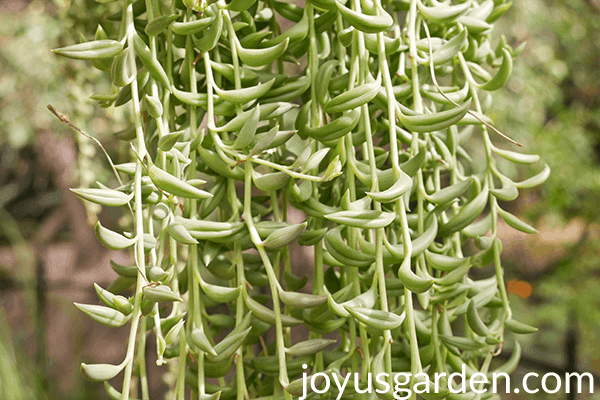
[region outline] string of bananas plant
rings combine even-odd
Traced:
[[[124,0],[98,29],[95,40],[53,50],[57,55],[89,61],[112,76],[112,91],[92,96],[103,107],[131,107],[131,127],[114,136],[128,145],[129,161],[112,166],[119,183],[72,190],[83,199],[105,206],[122,207],[131,218],[131,232],[115,232],[96,223],[96,237],[109,249],[132,248],[132,265],[111,264],[118,276],[107,289],[94,285],[102,305],[75,304],[90,318],[109,327],[131,326],[123,363],[80,366],[85,378],[104,383],[111,399],[152,398],[147,385],[146,340],[156,340],[156,363],[173,378],[170,398],[227,399],[290,399],[303,394],[303,373],[311,373],[308,398],[393,398],[394,374],[409,371],[413,377],[406,385],[437,386],[437,393],[421,393],[424,399],[490,398],[475,392],[451,393],[447,379],[432,383],[433,373],[460,371],[465,363],[467,375],[513,371],[521,353],[517,342],[510,360],[493,371],[490,364],[506,340],[505,329],[521,334],[536,331],[513,318],[503,278],[497,216],[515,229],[531,233],[536,230],[504,209],[502,203],[517,199],[518,190],[542,184],[550,172],[548,165],[530,179],[515,183],[497,168],[498,157],[520,164],[536,164],[540,157],[508,150],[516,144],[497,130],[485,112],[491,108],[491,92],[502,88],[511,74],[513,59],[524,49],[492,36],[493,24],[512,4],[503,0],[467,1],[405,0],[308,0],[304,7],[279,0],[198,1]],[[315,249],[311,293],[301,292],[308,280],[290,257],[291,242]],[[475,280],[468,271],[494,265],[491,277]],[[342,393],[332,385],[322,395],[325,376],[347,383]],[[306,213],[306,221],[294,224],[288,221],[291,206]],[[483,149],[484,161],[472,158],[468,141]],[[303,325],[311,333],[308,341],[297,341]],[[107,382],[123,372],[120,390]],[[66,115],[52,109],[62,121],[74,126]],[[388,380],[368,380],[383,371]],[[291,28],[281,30],[283,18]]]

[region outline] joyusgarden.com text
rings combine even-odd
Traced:
[[[518,393],[522,390],[527,393],[532,394],[541,392],[550,394],[557,393],[570,393],[572,389],[577,393],[582,393],[586,390],[593,394],[594,378],[590,373],[567,373],[563,376],[552,372],[541,375],[531,372],[524,375],[521,381],[521,388],[517,387],[511,388],[511,380],[509,375],[505,373],[495,373],[487,375],[481,372],[473,373],[469,378],[466,372],[466,365],[462,364],[462,372],[446,373],[436,373],[432,376],[433,380],[424,372],[413,375],[409,372],[402,372],[390,374],[383,372],[375,374],[368,372],[365,379],[357,372],[343,376],[338,373],[330,371],[324,372],[317,372],[311,375],[304,371],[302,379],[302,396],[298,399],[303,400],[312,392],[319,394],[330,392],[337,393],[336,400],[340,399],[344,394],[357,393],[361,394],[370,393],[392,395],[394,399],[401,400],[409,399],[414,394],[433,393],[437,394],[450,393],[456,394],[473,393],[485,393],[489,391],[495,393],[503,389],[508,392]],[[305,371],[308,367],[305,363],[302,367]]]

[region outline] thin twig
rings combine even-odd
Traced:
[[[429,54],[429,64],[433,82],[435,87],[442,96],[450,102],[459,108],[460,105],[448,97],[442,90],[438,84],[435,76],[433,58],[432,44],[430,35],[427,23],[423,19],[423,26],[425,30],[428,40]],[[502,137],[512,143],[520,147],[523,147],[523,145],[504,134],[496,128],[483,120],[469,109],[467,112]]]
[[[103,151],[111,167],[113,172],[122,187],[123,183],[117,171],[111,158],[104,147],[99,140],[87,134],[78,127],[72,123],[68,114],[65,114],[58,111],[52,106],[48,104],[47,107],[50,111],[53,114],[63,123],[69,126],[77,131],[86,137],[93,140]],[[136,265],[137,269],[144,278],[145,274],[142,273],[141,269],[136,259]],[[133,210],[128,202],[127,205],[133,217]]]
[[[69,126],[77,131],[86,137],[96,142],[97,145],[101,148],[105,155],[111,167],[113,172],[117,179],[120,185],[124,185],[113,163],[111,158],[104,147],[99,140],[87,134],[78,127],[72,123],[68,114],[65,114],[58,111],[52,106],[48,103],[47,107],[51,113],[57,117],[61,122]]]

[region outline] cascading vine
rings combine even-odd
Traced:
[[[227,399],[286,398],[303,395],[303,373],[323,373],[340,381],[352,374],[342,394],[331,384],[329,398],[370,398],[369,391],[384,399],[394,399],[394,390],[429,388],[422,398],[488,398],[475,393],[455,394],[445,378],[434,393],[433,373],[461,372],[464,363],[468,373],[513,372],[521,352],[516,341],[511,359],[492,371],[491,362],[506,341],[505,329],[522,335],[536,330],[513,319],[501,268],[498,216],[513,228],[530,233],[536,230],[504,209],[503,203],[517,199],[518,190],[542,184],[551,172],[547,166],[529,179],[516,183],[498,169],[497,156],[517,164],[536,164],[540,157],[504,149],[518,144],[501,133],[485,113],[491,106],[490,92],[502,88],[510,77],[513,59],[524,49],[492,37],[493,22],[511,7],[503,0],[440,2],[433,0],[309,0],[304,7],[276,0],[196,1],[128,0],[106,4],[115,11],[98,30],[95,40],[54,50],[57,55],[85,60],[111,75],[112,91],[92,96],[103,107],[131,107],[131,127],[115,136],[127,146],[129,159],[113,166],[118,184],[72,190],[76,195],[99,205],[123,207],[130,219],[132,232],[117,233],[97,223],[95,234],[108,249],[132,249],[132,265],[111,264],[118,276],[107,289],[94,285],[102,305],[76,304],[89,318],[115,328],[130,322],[130,335],[123,364],[81,365],[85,378],[104,383],[110,398],[127,400],[132,396],[150,400],[145,352],[148,334],[156,339],[156,363],[173,376],[170,398]],[[290,257],[290,243],[313,248],[312,292],[301,291],[309,282],[302,265]],[[491,277],[477,280],[468,271],[494,265]],[[394,373],[412,372],[412,381],[395,387]],[[307,215],[302,223],[289,222],[291,206]],[[124,371],[120,392],[107,382]],[[318,391],[325,377],[320,374],[308,378]],[[301,325],[311,333],[307,341],[299,341]],[[69,118],[50,107],[57,117],[75,129]],[[386,373],[387,380],[368,381],[379,373]],[[485,149],[478,160],[476,147]]]

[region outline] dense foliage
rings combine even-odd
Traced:
[[[510,143],[486,114],[492,107],[490,92],[502,88],[511,74],[513,58],[523,49],[491,35],[493,24],[511,5],[498,1],[469,1],[452,5],[406,1],[388,3],[312,1],[303,8],[286,3],[236,0],[228,4],[129,2],[96,31],[96,40],[55,50],[60,56],[88,60],[112,77],[111,91],[93,96],[104,107],[132,106],[132,126],[116,136],[131,143],[130,162],[114,165],[117,185],[72,190],[80,197],[103,206],[126,206],[130,211],[133,233],[118,233],[96,224],[97,239],[112,250],[133,247],[135,265],[112,265],[119,276],[108,288],[95,287],[103,306],[78,304],[79,309],[98,322],[115,327],[132,321],[126,359],[119,366],[81,364],[84,376],[104,383],[113,398],[128,398],[133,374],[140,377],[142,398],[148,398],[145,352],[146,334],[152,330],[158,343],[157,364],[168,363],[176,377],[173,392],[182,400],[187,386],[201,397],[234,398],[299,395],[304,362],[315,373],[359,372],[365,386],[367,372],[458,372],[465,361],[471,374],[478,371],[489,374],[492,357],[502,349],[505,328],[520,334],[536,330],[513,319],[500,266],[501,241],[497,238],[499,214],[508,225],[528,233],[536,231],[500,205],[517,198],[519,188],[535,187],[548,177],[549,167],[538,166],[534,177],[515,182],[504,174],[497,159],[519,164],[537,164],[540,157],[507,150]],[[308,283],[290,257],[289,244],[298,238],[299,245],[315,247],[311,294],[298,292]],[[494,265],[494,275],[484,279],[469,277],[469,269]],[[290,204],[309,216],[303,223],[288,223]],[[517,343],[511,359],[494,371],[511,372],[516,366],[520,351]],[[125,370],[121,395],[106,382]],[[310,330],[310,340],[297,342],[298,324]],[[279,15],[296,24],[282,33],[278,23]],[[68,116],[50,108],[61,121],[77,129]],[[119,294],[135,284],[135,291],[129,299]],[[300,64],[295,76],[283,63]],[[322,338],[336,331],[335,340]]]

